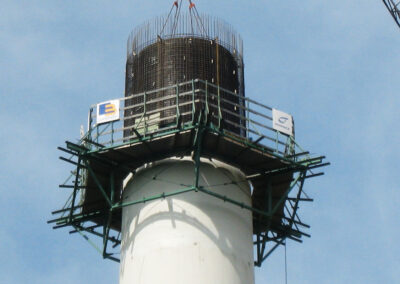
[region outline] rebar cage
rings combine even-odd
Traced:
[[[135,106],[125,112],[124,116],[132,116],[136,114],[136,105],[141,105],[146,100],[164,97],[168,97],[173,94],[174,89],[164,89],[159,92],[150,92],[150,91],[163,88],[194,79],[202,79],[239,95],[234,97],[224,94],[219,95],[225,100],[234,99],[233,104],[243,104],[244,90],[243,59],[242,42],[239,35],[229,25],[218,19],[207,16],[196,16],[190,13],[181,15],[177,13],[174,17],[161,17],[154,19],[135,29],[128,41],[128,54],[126,68],[125,94],[128,98],[133,94],[146,92],[147,98],[135,96],[125,101],[125,106]],[[172,100],[164,99],[148,106],[148,111],[165,109],[159,112],[161,118],[176,116],[174,108],[164,109],[174,104]],[[232,104],[221,102],[221,112],[223,117],[230,120],[235,120],[231,113],[242,109],[231,108]],[[244,136],[244,132],[239,128],[229,125],[232,131]],[[128,127],[134,121],[126,120],[124,126]],[[191,105],[186,103],[185,110],[189,112]],[[170,123],[172,120],[164,120],[164,123]],[[191,89],[183,90],[185,85],[180,88],[183,92]],[[181,97],[182,104],[186,97]],[[242,121],[234,121],[240,125]],[[128,130],[125,135],[130,136]]]
[[[157,42],[158,39],[183,38],[200,38],[210,40],[219,39],[219,44],[225,48],[231,53],[235,55],[239,60],[243,61],[243,42],[240,36],[230,24],[218,18],[203,14],[200,16],[194,16],[191,14],[183,13],[178,16],[172,17],[168,15],[162,16],[152,19],[137,27],[132,31],[127,42],[127,57],[138,54],[146,47]]]

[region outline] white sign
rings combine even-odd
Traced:
[[[292,136],[294,135],[293,123],[293,119],[291,115],[281,111],[274,109],[272,110],[273,122],[273,129],[274,129],[282,133]]]
[[[97,104],[97,115],[96,120],[97,124],[118,120],[120,119],[120,110],[119,112],[120,105],[120,101],[118,100],[112,100]]]

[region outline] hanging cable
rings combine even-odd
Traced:
[[[191,5],[195,5],[190,1],[188,2],[190,3],[189,7],[190,21],[192,34],[194,35],[193,21],[192,8],[193,6]]]
[[[175,16],[174,19],[172,31],[172,35],[175,35],[179,20],[181,8],[182,6],[182,1],[184,0],[180,0],[180,2],[176,10]]]
[[[285,250],[285,284],[287,284],[287,251],[286,242],[286,238],[285,240],[284,246]]]
[[[200,23],[200,26],[198,23],[200,30],[202,27],[205,36],[207,36],[207,32],[206,31],[203,23],[197,9],[195,5],[193,6],[194,8],[194,10],[196,14],[197,18]]]
[[[190,0],[188,0],[189,2],[189,10],[191,18],[192,16],[192,10],[194,10],[193,14],[197,24],[198,28],[201,34],[202,32],[204,36],[207,36],[207,34],[204,27],[203,23],[200,16],[198,12],[195,4]],[[191,19],[191,24],[192,22],[192,17]],[[193,26],[192,29],[193,31]]]
[[[168,15],[166,21],[165,21],[159,36],[161,37],[163,34],[165,28],[167,24],[172,12],[175,6],[177,10],[178,8],[178,1],[175,1],[172,6]]]
[[[190,25],[191,33],[194,34],[197,32],[204,36],[208,36],[203,22],[201,17],[197,9],[195,4],[190,0],[188,0],[189,4],[189,9]],[[179,26],[179,19],[181,15],[182,4],[183,0],[174,1],[167,17],[162,27],[160,34],[159,33],[160,39],[164,35],[165,31],[167,25],[170,20],[173,11],[175,8],[175,14],[173,18],[171,34],[172,36],[176,34]]]

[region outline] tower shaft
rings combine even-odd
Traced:
[[[188,283],[199,284],[209,283],[228,284],[254,284],[252,232],[252,217],[251,212],[227,202],[194,191],[188,193],[146,203],[142,205],[124,207],[122,217],[122,234],[120,284],[136,283],[145,284],[161,283],[166,284],[184,284]],[[137,200],[146,196],[156,195],[164,192],[167,194],[183,188],[185,184],[192,184],[195,177],[195,162],[189,159],[177,160],[170,159],[152,164],[139,170],[125,188],[123,194],[124,202]],[[215,161],[204,160],[200,163],[199,186],[212,190],[222,195],[242,201],[247,205],[251,204],[250,188],[242,173],[231,166]]]

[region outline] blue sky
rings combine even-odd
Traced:
[[[397,283],[400,279],[400,249],[397,239],[399,235],[400,133],[400,100],[398,82],[400,75],[400,32],[380,0],[326,1],[309,0],[303,1],[225,1],[197,0],[198,11],[221,17],[231,23],[244,39],[246,95],[292,114],[295,118],[297,141],[313,153],[326,155],[332,164],[326,171],[326,175],[306,182],[306,192],[315,199],[314,203],[302,205],[300,214],[311,225],[311,239],[305,239],[303,244],[287,242],[288,283]],[[70,168],[58,159],[57,147],[65,141],[78,138],[80,125],[85,123],[90,104],[123,96],[127,37],[132,28],[149,18],[168,12],[173,1],[25,1],[0,0],[0,119],[2,123],[0,127],[0,255],[0,283],[118,283],[118,264],[103,260],[79,235],[69,235],[67,230],[53,231],[47,223],[51,211],[60,207],[68,194],[57,186],[64,181]],[[278,249],[256,273],[256,283],[284,283],[284,249]]]

